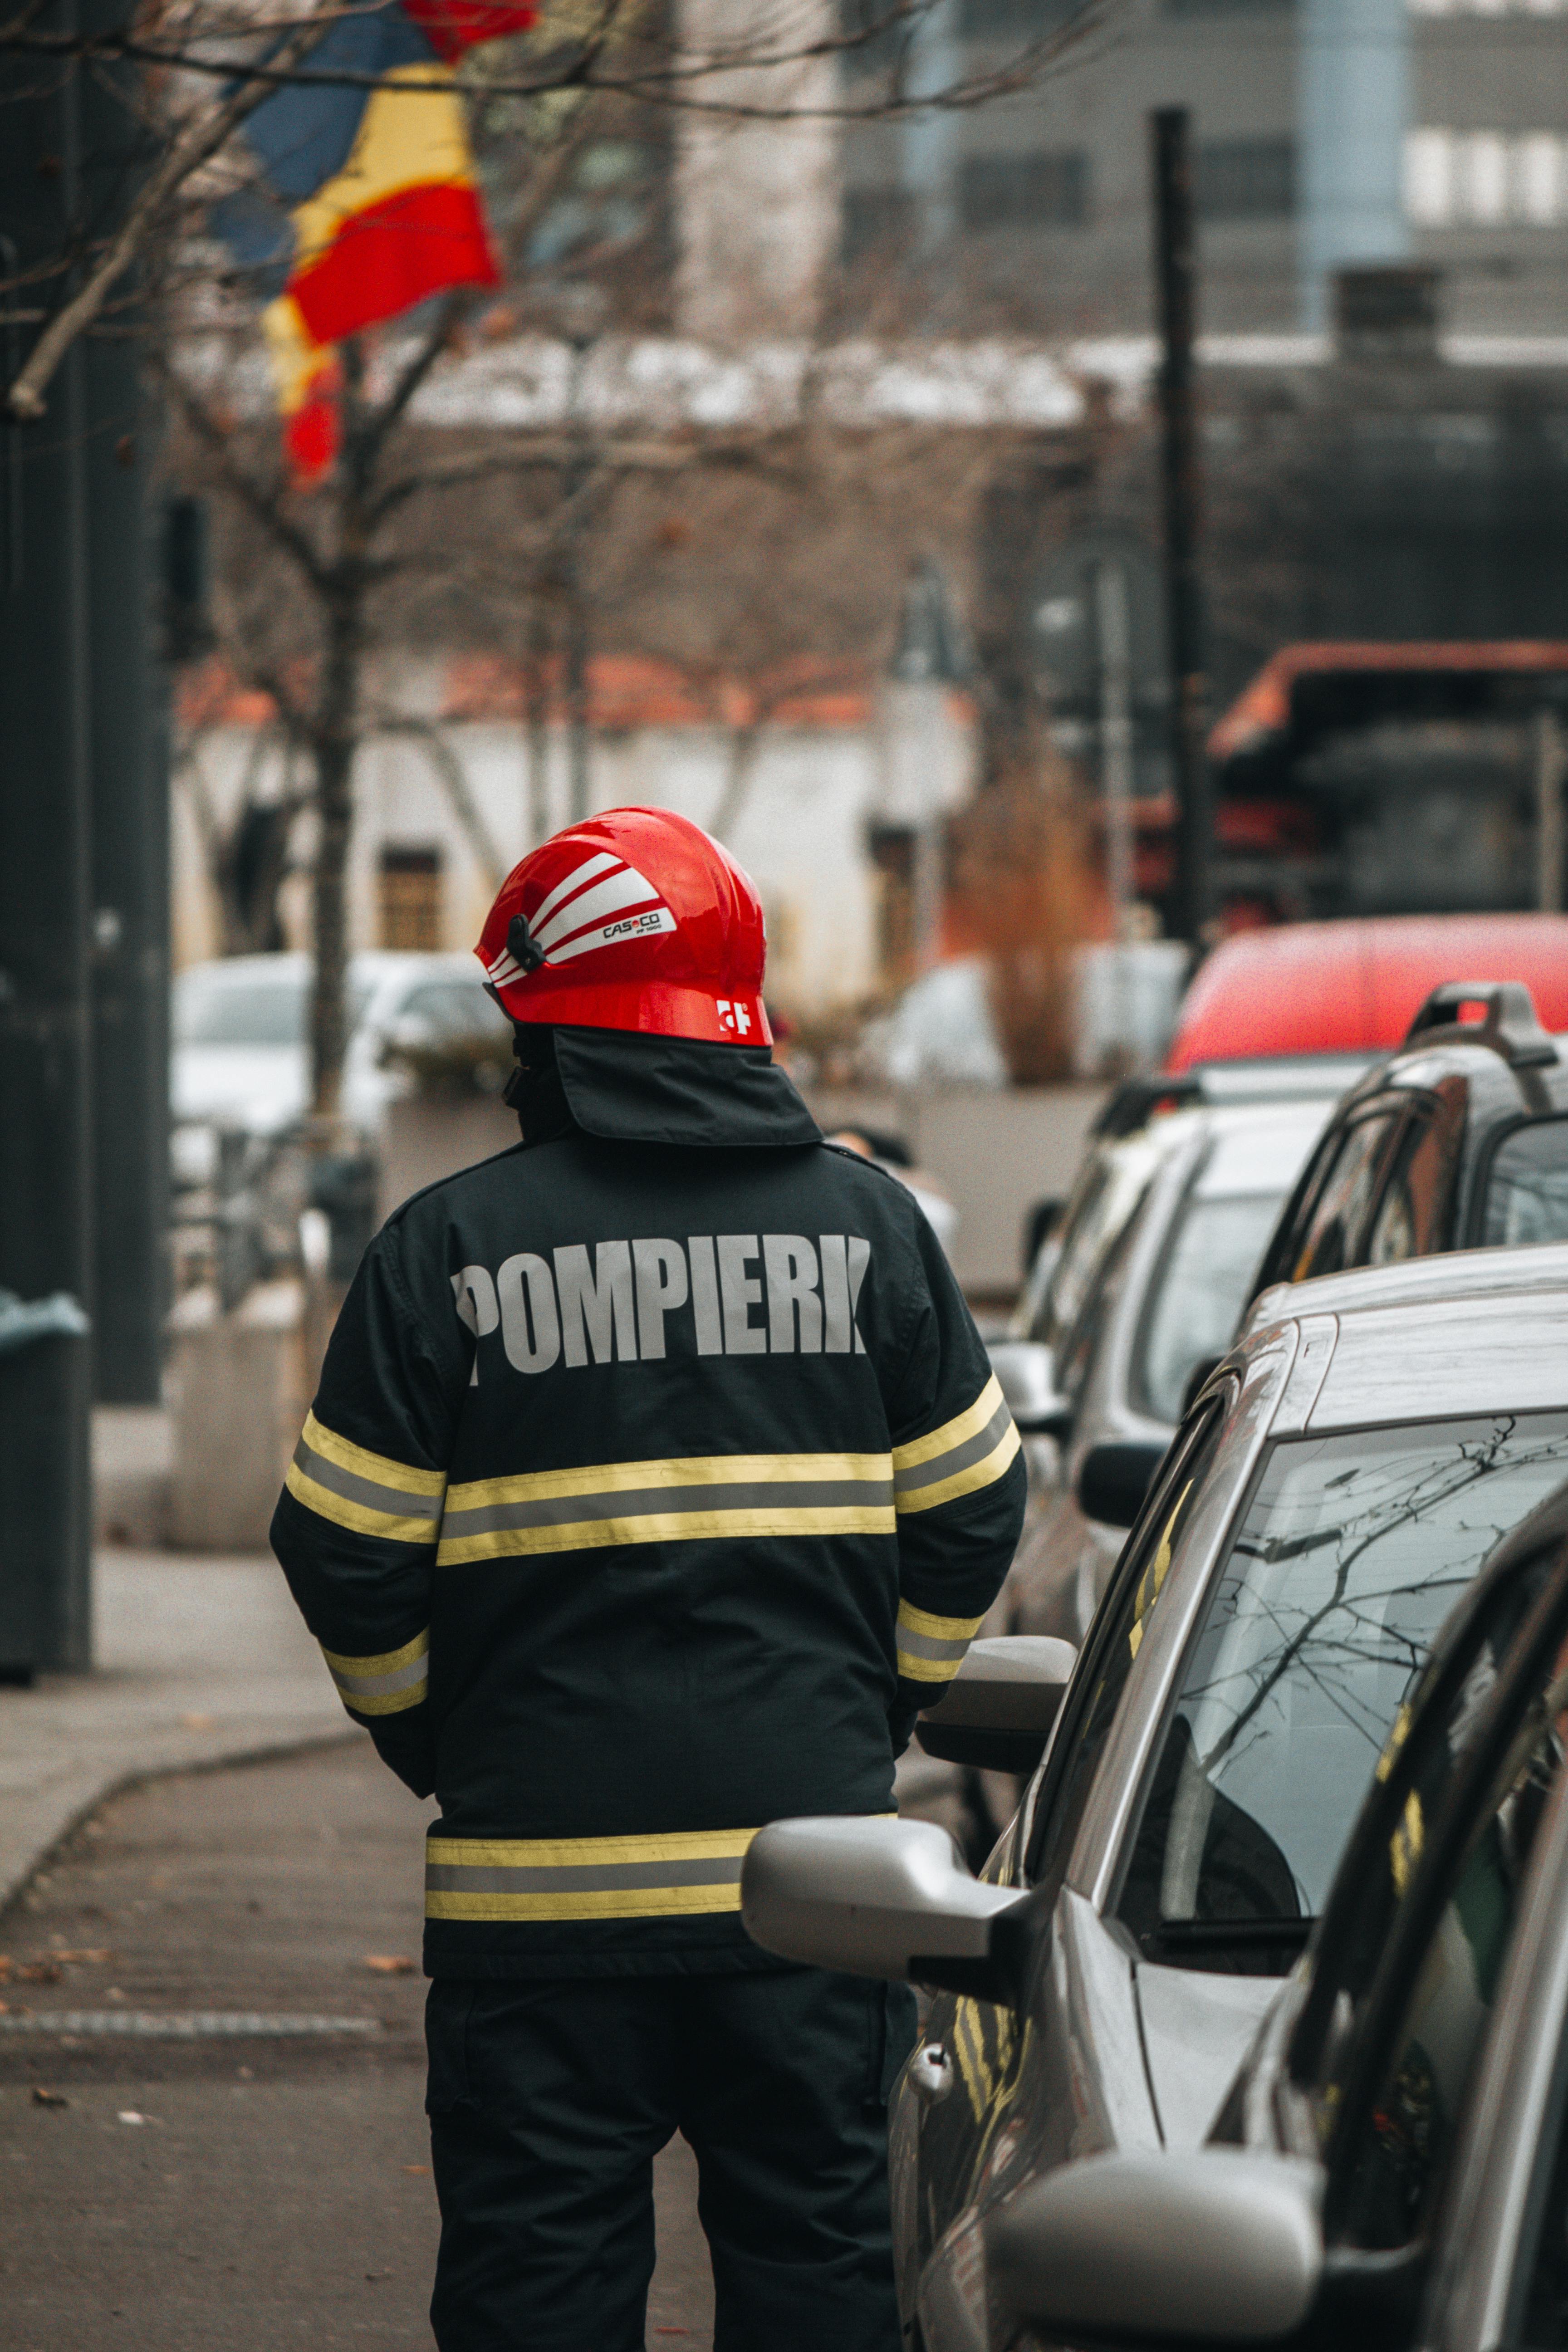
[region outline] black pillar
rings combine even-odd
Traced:
[[[0,429],[16,509],[7,562],[0,564],[0,1286],[29,1297],[65,1289],[91,1309],[93,1181],[90,1120],[89,749],[84,363],[79,349],[67,356],[38,423]],[[89,1364],[85,1342],[56,1339],[0,1359],[0,1671],[85,1664],[89,1648]],[[23,270],[59,258],[79,208],[79,121],[73,75],[16,57],[0,65],[0,226]],[[55,0],[34,21],[40,28],[74,29],[70,0]],[[61,279],[35,280],[34,301],[58,302]],[[37,330],[28,324],[16,336],[23,354]]]
[[[92,1085],[95,1144],[94,1213],[94,1360],[96,1396],[108,1404],[155,1403],[160,1398],[168,1186],[168,794],[162,683],[152,661],[147,483],[153,462],[152,430],[142,394],[138,344],[131,332],[110,331],[84,344],[91,816]]]

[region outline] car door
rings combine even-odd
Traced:
[[[1120,2014],[1125,2032],[1120,2050],[1101,2048],[1097,2061],[1116,2077],[1109,2097],[1117,2111],[1087,2116],[1073,2095],[1069,2023],[1061,2011],[1068,1975],[1053,1962],[1053,1914],[1100,1764],[1173,1556],[1217,1446],[1227,1398],[1210,1398],[1178,1436],[1084,1646],[1051,1743],[1016,1816],[982,1874],[996,1883],[1026,1883],[1037,1890],[1024,1933],[1032,1940],[1026,1994],[1019,2011],[945,1992],[935,1997],[922,2041],[939,2043],[952,2059],[947,2094],[928,2105],[905,2074],[895,2116],[895,2202],[913,2247],[900,2249],[900,2266],[921,2280],[921,2312],[942,2311],[925,2339],[931,2352],[967,2344],[963,2274],[975,2211],[1005,2177],[1118,2138],[1118,2116],[1149,2116],[1131,2002],[1109,1983],[1087,1988],[1090,2009]],[[934,2259],[944,2278],[927,2276]]]
[[[1375,2300],[1388,2352],[1414,2339],[1451,2179],[1465,2139],[1479,2067],[1498,2009],[1543,1824],[1561,1811],[1568,1683],[1568,1581],[1559,1537],[1509,1579],[1477,1590],[1464,1638],[1435,1664],[1436,1682],[1395,1725],[1380,1768],[1380,1785],[1344,1860],[1338,1898],[1325,1919],[1310,1991],[1292,2037],[1285,2104],[1302,2116],[1286,2142],[1325,2149],[1324,2234],[1334,2263],[1357,2294]]]

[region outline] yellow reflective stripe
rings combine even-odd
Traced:
[[[512,1840],[428,1838],[426,1842],[426,1916],[438,1919],[566,1921],[732,1912],[740,1907],[740,1870],[755,1829],[574,1839]]]
[[[895,1474],[916,1467],[959,1445],[983,1429],[1004,1400],[997,1380],[993,1373],[971,1407],[927,1435],[893,1449],[892,1457]]]
[[[984,1456],[944,1479],[910,1494],[900,1494],[897,1507],[900,1516],[923,1511],[990,1485],[1005,1474],[1020,1449],[1021,1441],[1016,1426],[1010,1422],[997,1444]]]
[[[392,1715],[422,1704],[428,1694],[428,1628],[395,1652],[355,1656],[329,1652],[322,1644],[322,1654],[346,1708],[362,1717]]]
[[[448,1838],[432,1834],[426,1841],[426,1862],[439,1864],[509,1868],[608,1866],[744,1856],[758,1830],[749,1829],[680,1832],[668,1832],[582,1838],[516,1839]]]
[[[983,1621],[981,1617],[955,1618],[921,1611],[904,1601],[898,1611],[897,1664],[900,1675],[921,1682],[945,1683],[956,1674],[970,1643]]]
[[[318,1515],[354,1533],[395,1541],[429,1544],[436,1540],[438,1524],[426,1517],[407,1517],[378,1510],[332,1493],[307,1475],[296,1464],[291,1464],[286,1475],[286,1489],[302,1505]]]
[[[668,1486],[824,1481],[885,1482],[890,1477],[889,1454],[744,1454],[649,1460],[540,1472],[452,1486],[446,1497],[448,1514],[496,1506]]]
[[[443,1566],[491,1559],[668,1541],[895,1533],[892,1468],[889,1454],[731,1454],[598,1465],[455,1485],[447,1496],[438,1559]]]
[[[379,1455],[345,1439],[321,1423],[311,1411],[307,1413],[303,1437],[310,1448],[354,1475],[414,1495],[439,1497],[447,1491],[447,1474],[417,1467]]]
[[[751,1829],[575,1838],[524,1840],[431,1836],[426,1841],[426,1916],[437,1920],[557,1922],[727,1913],[739,1909],[742,1863],[757,1831]]]
[[[649,1917],[679,1914],[714,1914],[738,1911],[742,1906],[739,1880],[718,1887],[679,1887],[644,1890],[637,1895],[587,1890],[577,1893],[532,1894],[427,1892],[425,1915],[429,1919],[498,1922],[511,1920],[553,1921]]]
[[[832,1507],[658,1513],[631,1517],[559,1523],[546,1527],[503,1529],[441,1540],[437,1558],[440,1568],[494,1559],[670,1541],[848,1535],[888,1536],[896,1532],[896,1515],[891,1504],[868,1507]]]
[[[373,1677],[393,1673],[428,1654],[429,1633],[427,1628],[405,1644],[393,1652],[359,1656],[333,1653],[322,1646],[322,1654],[331,1670],[352,1676]]]

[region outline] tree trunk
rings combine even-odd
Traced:
[[[353,771],[358,738],[358,668],[363,642],[362,593],[351,588],[340,591],[330,606],[325,670],[313,744],[319,833],[313,877],[314,971],[310,1011],[312,1112],[318,1121],[335,1124],[341,1117],[342,1080],[348,1039],[346,974],[348,960],[347,875],[353,824]]]

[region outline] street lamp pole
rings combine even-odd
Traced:
[[[569,803],[572,823],[580,823],[591,814],[590,734],[588,692],[589,628],[583,571],[587,496],[594,467],[585,393],[588,364],[600,331],[603,303],[596,287],[574,286],[564,331],[571,354],[567,410],[573,453],[563,477],[567,509],[563,551],[564,619],[564,699],[568,742]]]
[[[1164,539],[1173,696],[1173,747],[1177,807],[1175,930],[1201,953],[1214,910],[1213,803],[1205,740],[1206,682],[1203,659],[1199,566],[1199,468],[1194,392],[1195,266],[1189,113],[1185,108],[1166,108],[1152,114],[1155,214],[1155,257],[1162,357],[1159,377]]]

